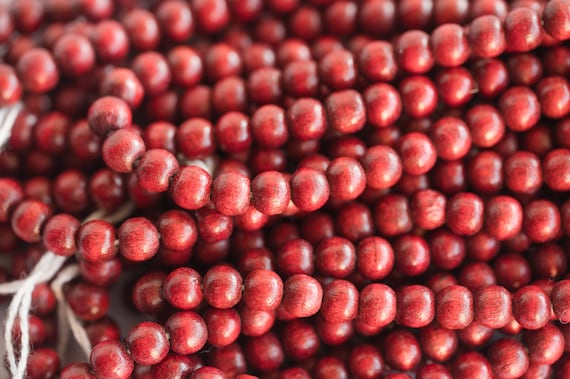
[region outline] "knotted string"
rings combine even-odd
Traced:
[[[26,373],[27,363],[31,352],[30,345],[28,316],[30,312],[33,290],[37,284],[51,281],[58,272],[60,273],[51,285],[58,300],[59,347],[59,353],[63,355],[67,342],[70,328],[75,339],[88,357],[91,347],[85,331],[65,301],[62,289],[63,285],[77,276],[79,272],[77,264],[61,269],[68,257],[59,256],[49,251],[43,255],[34,268],[26,278],[6,283],[0,284],[0,294],[13,294],[8,310],[4,333],[5,349],[7,356],[8,366],[13,379],[23,379]],[[127,203],[112,214],[105,216],[105,211],[96,211],[84,220],[102,219],[110,223],[118,223],[130,215],[134,209],[134,203]],[[19,345],[20,349],[19,357],[16,353],[12,333],[16,321],[18,322],[20,333]]]

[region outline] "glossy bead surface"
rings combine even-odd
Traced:
[[[247,307],[256,311],[268,311],[275,310],[281,302],[283,295],[283,283],[280,277],[275,272],[267,270],[254,270],[248,274],[244,281],[244,291],[243,300]]]
[[[450,329],[462,329],[469,325],[473,319],[474,315],[473,306],[473,297],[470,291],[465,287],[456,285],[452,285],[443,289],[437,294],[436,305],[436,317],[439,324],[445,328]]]
[[[490,346],[488,355],[490,363],[496,375],[505,378],[517,378],[523,375],[529,366],[529,359],[526,351],[523,345],[519,342],[515,340],[506,338],[497,341]]]
[[[377,145],[372,147],[367,150],[362,160],[362,164],[366,173],[368,187],[369,186],[374,189],[385,189],[391,187],[396,184],[402,175],[403,169],[401,160],[395,150],[388,146]]]
[[[168,338],[162,326],[153,322],[143,322],[131,329],[126,340],[131,355],[134,361],[142,365],[152,365],[160,362],[167,356],[169,349],[169,345]]]
[[[399,370],[406,371],[413,369],[420,363],[422,356],[420,345],[416,337],[410,332],[406,330],[396,330],[391,332],[384,338],[383,345],[385,350],[384,354],[386,361],[390,366]]]
[[[320,283],[312,277],[302,274],[296,274],[289,277],[284,284],[284,291],[282,304],[286,311],[296,317],[309,317],[317,313],[321,307],[323,296],[323,289]]]
[[[207,271],[203,278],[203,285],[204,299],[213,307],[221,309],[226,309],[234,306],[242,299],[242,279],[239,273],[232,267],[224,265],[220,265],[214,267]]]
[[[398,306],[396,318],[396,322],[401,325],[412,328],[420,328],[429,324],[435,318],[435,298],[433,292],[425,286],[419,285],[410,285],[400,288],[397,292],[397,302]]]
[[[11,226],[14,234],[24,241],[30,243],[39,242],[42,238],[41,233],[45,223],[50,218],[52,211],[49,206],[46,205],[42,202],[34,200],[25,200],[16,207],[11,217]]]
[[[106,379],[125,379],[129,378],[134,369],[134,364],[133,360],[130,356],[125,347],[119,340],[109,340],[97,344],[92,350],[90,357],[90,361],[91,367],[97,378]]]
[[[179,206],[185,209],[192,210],[196,210],[201,208],[209,202],[210,198],[210,191],[212,183],[212,179],[209,173],[202,168],[197,166],[185,166],[180,169],[171,184],[170,191],[173,201]]]
[[[493,285],[479,288],[474,295],[474,305],[475,319],[484,326],[495,329],[503,327],[509,322],[512,316],[511,299],[511,295],[504,287]]]
[[[325,175],[315,170],[307,168],[301,168],[294,172],[290,179],[291,195],[291,199],[298,208],[303,211],[314,211],[322,207],[327,201],[329,197],[330,191],[329,185]]]
[[[208,331],[205,321],[197,314],[190,311],[180,312],[174,314],[166,321],[165,328],[170,338],[172,351],[178,354],[191,354],[197,352],[206,344],[208,336]]]

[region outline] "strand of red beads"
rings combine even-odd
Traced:
[[[27,377],[98,378],[254,378],[244,372],[279,378],[463,378],[535,378],[570,375],[567,329],[570,286],[565,249],[570,235],[570,127],[569,50],[563,42],[570,39],[570,4],[567,0],[506,2],[499,0],[454,1],[370,0],[362,3],[324,0],[294,1],[172,0],[155,4],[82,0],[77,7],[55,1],[24,0],[0,11],[0,42],[6,42],[0,67],[0,105],[24,102],[0,161],[0,214],[1,250],[16,250],[22,242],[31,244],[24,255],[11,257],[14,278],[40,259],[37,243],[65,258],[75,256],[81,278],[64,291],[70,308],[84,323],[92,347],[90,363],[74,363],[59,371],[60,356],[45,343],[55,302],[50,286],[38,285],[31,296],[30,335],[35,351],[17,364],[27,366]],[[134,264],[141,273],[130,294],[136,310],[155,319],[133,326],[122,343],[118,327],[108,318],[110,285]],[[102,220],[78,221],[93,205],[112,211],[130,197],[140,214],[117,225]],[[57,163],[69,153],[73,162]],[[156,271],[155,262],[172,272]]]

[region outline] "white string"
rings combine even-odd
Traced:
[[[56,278],[52,281],[51,287],[58,302],[58,352],[61,358],[65,355],[70,329],[75,339],[87,358],[89,358],[91,346],[88,336],[85,330],[78,319],[65,300],[63,292],[63,285],[72,280],[79,275],[79,267],[76,263],[67,266],[59,272]]]
[[[40,259],[26,279],[0,284],[0,294],[14,294],[8,309],[4,332],[5,347],[9,369],[13,379],[24,379],[26,372],[27,364],[30,353],[30,345],[28,316],[30,311],[33,291],[36,285],[43,282],[49,282],[60,270],[67,258],[60,256],[48,251]],[[64,325],[64,330],[69,326],[81,348],[89,354],[90,350],[90,345],[85,331],[69,307],[65,303],[61,289],[62,285],[77,275],[78,271],[74,271],[73,267],[62,271],[55,285],[59,287],[59,302],[65,304],[64,312],[60,312],[58,321]],[[134,209],[134,204],[129,202],[110,215],[104,217],[104,212],[97,211],[87,217],[86,221],[96,218],[100,218],[112,223],[120,222],[131,214]],[[20,353],[18,358],[12,337],[12,333],[16,320],[18,320],[20,331]],[[66,342],[59,341],[64,347],[67,342],[68,331],[64,331],[62,336]]]
[[[0,109],[0,151],[2,151],[4,146],[8,141],[11,135],[12,130],[16,119],[22,106],[21,102],[12,105],[4,107]]]

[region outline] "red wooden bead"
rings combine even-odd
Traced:
[[[77,317],[83,320],[90,321],[98,320],[104,317],[108,310],[110,305],[110,301],[109,294],[107,289],[91,285],[83,282],[79,282],[70,288],[66,295],[66,299],[71,309]]]
[[[435,300],[433,292],[427,287],[420,285],[408,285],[400,288],[397,293],[397,300],[398,306],[396,318],[396,322],[400,325],[412,328],[420,328],[429,324],[435,318]]]
[[[526,151],[517,151],[505,160],[504,167],[505,185],[510,190],[518,194],[533,194],[541,188],[543,180],[543,175],[539,158],[534,153]]]
[[[339,36],[350,35],[354,30],[358,9],[356,4],[348,1],[342,1],[338,2],[332,2],[326,9],[324,16],[324,23],[329,33]]]
[[[472,51],[475,56],[486,58],[492,58],[502,54],[506,47],[506,42],[501,20],[496,15],[483,15],[485,16],[480,16],[471,22],[469,30],[469,40]]]
[[[91,262],[98,262],[104,260],[108,260],[115,256],[118,250],[116,245],[115,247],[116,235],[115,228],[107,222],[102,220],[92,220],[83,224],[79,230],[77,238],[78,253],[81,258]]]
[[[251,119],[252,135],[255,141],[263,147],[274,148],[282,146],[288,139],[289,135],[285,120],[285,113],[283,109],[275,105],[264,105],[256,110],[253,114]]]
[[[511,295],[504,287],[493,285],[479,288],[474,295],[474,301],[475,319],[483,325],[483,326],[494,329],[498,329],[507,325],[512,317],[511,300]]]
[[[197,227],[193,218],[185,212],[176,210],[164,212],[157,223],[158,230],[161,237],[161,245],[166,248],[178,251],[184,251],[189,249],[196,243],[197,237]]]
[[[534,200],[526,205],[524,211],[524,222],[523,229],[526,235],[534,242],[546,242],[552,240],[557,237],[560,232],[561,226],[560,214],[558,208],[551,202],[547,200]]]
[[[204,297],[208,304],[216,308],[225,309],[235,306],[242,299],[242,279],[239,273],[232,267],[225,265],[220,265],[214,267],[207,271],[203,278],[203,287]]]
[[[359,68],[361,74],[371,81],[392,81],[395,76],[397,71],[397,67],[392,45],[386,41],[373,41],[366,44],[360,51],[357,57],[357,61]],[[363,12],[366,4],[362,4],[362,10]]]
[[[274,310],[280,305],[283,295],[283,283],[280,277],[275,272],[268,270],[253,270],[246,276],[244,283],[244,290],[243,301],[249,309],[256,311],[269,311]]]
[[[431,35],[431,44],[433,51],[433,58],[437,64],[447,67],[456,67],[461,65],[468,59],[470,52],[470,47],[466,36],[464,30],[461,25],[450,23],[443,23],[435,29],[434,29]]]
[[[319,359],[315,364],[312,371],[312,377],[316,379],[324,379],[333,377],[336,378],[348,378],[348,370],[344,362],[339,358],[335,356],[326,356]],[[340,3],[334,3],[337,4],[342,4]]]
[[[110,96],[106,96],[98,99],[90,106],[87,116],[88,122],[91,129],[94,133],[100,137],[103,137],[115,130],[130,127],[132,119],[132,114],[128,104],[123,100],[119,98]]]
[[[202,367],[202,363],[201,359],[195,356],[190,356],[180,355],[173,353],[169,353],[163,361],[151,367],[151,374],[156,377],[166,377],[187,376],[200,367]]]
[[[158,252],[159,244],[159,236],[158,231],[151,221],[143,217],[134,217],[124,221],[118,231],[119,251],[121,255],[130,260],[139,262],[149,260]]]
[[[356,80],[356,69],[353,56],[350,52],[341,49],[332,51],[325,55],[320,61],[318,66],[321,80],[332,90],[335,91],[351,88],[354,84]]]
[[[172,352],[185,355],[196,353],[206,344],[208,337],[208,331],[205,321],[197,313],[190,311],[174,313],[165,323],[165,328],[170,338]]]
[[[220,309],[210,308],[204,312],[204,320],[206,324],[208,332],[208,343],[216,347],[223,347],[232,344],[239,337],[241,330],[241,321],[238,312],[234,309]]]
[[[169,66],[165,58],[161,54],[154,52],[146,52],[140,54],[133,59],[132,64],[132,69],[139,79],[145,92],[149,96],[155,96],[164,92],[168,89],[171,79],[171,74]]]
[[[172,177],[177,173],[179,166],[178,161],[174,155],[168,151],[163,149],[150,149],[143,154],[136,169],[138,177],[138,184],[144,189],[150,192],[164,192],[168,190]]]
[[[95,65],[95,52],[90,42],[87,38],[77,34],[65,34],[58,39],[53,48],[53,55],[63,74],[73,76],[77,76],[85,74],[92,70]]]
[[[213,34],[218,32],[224,28],[228,24],[230,16],[228,6],[225,1],[217,0],[213,1],[193,0],[191,3],[192,9],[195,14],[196,20],[201,30],[209,34]]]
[[[481,194],[497,194],[503,187],[504,177],[503,170],[503,158],[497,153],[490,150],[486,150],[478,153],[469,160],[467,168],[467,179],[471,189]]]
[[[94,285],[103,287],[107,287],[115,283],[119,278],[122,271],[122,265],[120,260],[116,258],[110,260],[93,263],[82,259],[79,263],[79,269],[82,278]]]
[[[473,306],[473,297],[469,289],[465,287],[457,285],[453,285],[443,289],[437,294],[436,307],[437,310],[436,315],[438,323],[445,328],[450,329],[463,329],[471,323],[474,317]]]
[[[218,211],[224,215],[233,216],[243,214],[249,205],[250,197],[250,182],[248,178],[240,173],[236,172],[230,172],[222,174],[215,179],[212,186],[212,200]]]
[[[510,88],[502,94],[499,100],[499,107],[506,123],[507,127],[514,131],[524,131],[529,129],[537,123],[540,117],[541,107],[540,103],[535,93],[529,88],[522,86],[516,86]]]
[[[156,364],[162,361],[166,356],[168,354],[170,345],[167,336],[163,327],[156,323],[152,322],[141,322],[131,329],[127,337],[126,342],[133,360],[141,365],[149,365]]]
[[[480,197],[472,193],[463,192],[455,195],[447,201],[446,222],[449,229],[453,232],[460,235],[472,235],[478,232],[483,227],[483,216],[484,208],[483,203]]]
[[[517,378],[523,375],[526,371],[529,365],[529,359],[524,346],[519,342],[513,339],[504,338],[497,341],[491,345],[488,352],[489,362],[491,365],[495,374],[500,377],[509,378]]]
[[[119,340],[108,340],[97,344],[92,350],[90,357],[90,361],[91,367],[97,378],[116,379],[125,379],[129,378],[134,369],[134,362],[124,345]]]
[[[412,333],[406,330],[394,330],[385,337],[383,342],[384,350],[384,355],[387,363],[393,368],[398,370],[407,371],[415,368],[421,362],[422,354],[418,340]]]
[[[530,86],[535,84],[543,75],[543,68],[540,59],[533,54],[526,53],[512,55],[507,62],[509,73],[509,78],[513,84]]]
[[[166,278],[164,282],[163,291],[165,299],[172,305],[178,309],[188,310],[197,308],[201,303],[203,296],[201,285],[201,277],[194,269],[185,267],[180,267],[171,272]]]
[[[323,295],[323,289],[318,281],[312,277],[304,274],[294,274],[287,279],[284,284],[284,291],[282,303],[284,309],[292,315],[299,318],[305,317],[309,317],[317,313],[321,307]]]
[[[482,104],[471,107],[465,116],[466,122],[470,130],[473,144],[479,147],[490,147],[496,145],[502,138],[505,132],[505,127],[503,119],[497,109],[489,105]]]
[[[429,35],[423,31],[417,30],[411,30],[403,33],[396,41],[395,48],[399,67],[408,72],[414,74],[422,74],[427,72],[432,68],[434,61],[429,44]]]
[[[129,48],[129,41],[127,33],[122,24],[113,20],[105,20],[96,24],[91,35],[91,39],[98,57],[102,62],[116,62],[122,60],[127,55]]]
[[[348,358],[348,364],[350,371],[354,378],[359,379],[370,379],[379,377],[384,369],[384,361],[378,349],[372,344],[363,343],[353,347]]]
[[[430,115],[434,111],[438,101],[438,97],[436,88],[433,82],[428,77],[419,75],[417,76],[410,76],[403,79],[399,86],[399,90],[402,100],[403,110],[411,116],[417,118]]]
[[[570,321],[570,311],[569,307],[570,301],[570,280],[562,280],[555,284],[552,290],[550,297],[552,303],[552,307],[555,315],[558,321],[562,323],[566,323]]]
[[[366,106],[367,118],[368,122],[374,126],[380,128],[385,128],[390,126],[398,120],[402,111],[402,103],[400,97],[400,95],[396,89],[387,83],[378,83],[367,88],[363,94],[364,100]]]
[[[325,99],[325,110],[329,126],[333,129],[345,134],[355,133],[362,129],[366,121],[366,114],[365,105],[362,96],[357,92],[352,90],[335,91]]]
[[[533,9],[522,7],[520,8],[511,10],[507,15],[504,21],[505,37],[508,51],[515,51],[524,52],[532,50],[539,46],[541,44],[543,37],[542,24],[538,14]]]
[[[318,351],[320,346],[320,341],[313,325],[307,321],[301,320],[294,320],[285,324],[281,332],[282,343],[284,352],[288,358],[297,361],[302,361],[314,357]]]
[[[395,150],[388,146],[378,145],[380,146],[373,146],[367,150],[362,160],[362,164],[366,173],[367,181],[367,185],[374,189],[385,189],[391,187],[396,184],[402,175],[402,162]]]
[[[189,5],[187,3],[177,0],[167,3],[162,3],[156,8],[155,12],[157,20],[160,26],[160,30],[165,37],[175,42],[181,42],[186,40],[193,34],[194,28],[194,17]]]
[[[336,323],[353,320],[356,317],[358,309],[359,296],[357,288],[350,282],[345,280],[335,279],[323,287],[323,299],[320,313],[323,318],[329,322]]]
[[[417,191],[411,198],[409,207],[412,219],[415,226],[428,230],[432,230],[442,226],[445,222],[446,199],[444,195],[437,191],[429,189]]]
[[[302,98],[295,101],[289,108],[287,112],[287,122],[292,136],[299,139],[304,140],[317,139],[322,137],[326,129],[326,124],[325,113],[323,105],[315,99],[306,98]]]
[[[551,189],[557,191],[566,191],[570,190],[570,169],[567,164],[570,157],[570,149],[565,149],[564,148],[551,150],[544,158],[542,164],[545,184]]]
[[[407,198],[401,195],[385,195],[380,198],[373,210],[374,214],[374,220],[379,231],[383,236],[391,237],[410,232],[413,228],[409,203]]]
[[[454,117],[446,117],[438,120],[430,129],[430,135],[433,142],[439,158],[447,160],[456,160],[465,157],[471,148],[471,137],[468,129],[463,121]]]
[[[439,93],[441,97],[441,101],[447,105],[453,107],[458,107],[467,103],[472,99],[476,85],[472,75],[468,70],[458,67],[445,69],[436,76],[436,82]]]
[[[314,270],[313,247],[309,242],[301,239],[294,239],[285,243],[278,249],[276,256],[276,264],[278,272],[281,276],[286,277],[296,274],[304,274],[311,275]]]
[[[523,337],[524,344],[528,347],[529,353],[529,358],[532,363],[539,364],[553,364],[557,362],[564,352],[564,348],[565,342],[563,333],[557,326],[551,323],[548,323],[541,329],[530,331],[525,331]]]
[[[76,239],[80,225],[80,222],[73,216],[65,214],[61,214],[51,217],[47,222],[43,231],[43,241],[45,248],[58,255],[65,256],[71,256],[77,251]]]
[[[251,183],[252,203],[258,210],[268,215],[280,214],[284,212],[290,201],[291,194],[289,184],[286,177],[282,173],[275,171],[266,171],[256,176]]]
[[[95,375],[92,372],[88,363],[84,362],[79,362],[77,363],[73,363],[69,364],[62,368],[60,375],[61,379],[96,379]]]
[[[228,378],[224,371],[212,366],[202,366],[193,372],[189,379],[226,379]]]
[[[452,233],[444,229],[439,229],[429,236],[429,248],[431,256],[431,262],[437,267],[444,270],[452,270],[460,266],[465,258],[466,254],[465,242],[463,238]]]
[[[305,168],[300,168],[293,173],[290,179],[291,195],[292,202],[302,211],[314,211],[322,207],[328,200],[330,192],[329,184],[324,174],[313,169]]]
[[[491,366],[483,354],[473,351],[469,351],[462,354],[455,359],[453,363],[453,377],[461,377],[470,376],[476,379],[490,379],[494,377]]]
[[[220,43],[211,46],[206,52],[204,60],[206,71],[209,79],[214,82],[225,77],[232,76],[238,76],[242,69],[242,63],[239,55],[237,51],[227,44]]]
[[[52,56],[47,50],[39,48],[32,48],[24,53],[19,59],[16,67],[23,86],[27,91],[40,94],[45,93],[53,89],[59,83],[59,75],[56,64]]]
[[[413,132],[404,135],[397,141],[396,148],[402,160],[403,171],[408,174],[413,175],[421,175],[427,173],[435,164],[437,157],[436,152],[436,148],[427,136],[421,133]]]
[[[249,118],[245,115],[239,112],[230,112],[225,114],[219,119],[214,128],[215,135],[219,146],[223,151],[230,153],[240,153],[245,152],[250,148],[252,141]]]
[[[212,183],[212,178],[205,170],[197,166],[185,166],[180,169],[172,182],[170,188],[170,193],[173,200],[177,205],[185,209],[192,210],[200,209],[210,201],[210,190]]]
[[[394,255],[394,262],[396,270],[405,276],[416,276],[425,272],[428,268],[431,260],[428,244],[423,238],[410,234],[405,234],[399,238],[393,243]]]
[[[488,328],[482,325],[479,322],[475,321],[468,326],[464,329],[457,331],[457,333],[460,343],[468,347],[473,348],[477,348],[482,346],[490,340],[493,335],[493,329]]]
[[[402,25],[407,29],[426,29],[430,22],[432,16],[434,5],[434,1],[405,0],[398,4],[398,23]]]
[[[568,8],[568,2],[565,0],[554,0],[544,5],[542,16],[545,31],[556,40],[562,41],[570,38],[570,11]]]
[[[146,10],[138,8],[140,9],[133,9],[126,13],[122,19],[123,24],[129,37],[130,42],[135,49],[142,50],[151,50],[156,48],[160,40],[160,27],[154,14]]]
[[[22,188],[19,182],[15,180],[8,178],[0,178],[0,222],[7,222],[10,218],[11,213],[14,209],[24,198],[24,193]]]
[[[150,315],[157,314],[164,309],[166,302],[162,292],[166,275],[165,273],[157,271],[152,271],[140,277],[133,288],[132,293],[132,300],[135,307],[141,313]]]
[[[246,358],[250,367],[261,372],[270,372],[280,367],[284,360],[284,354],[282,346],[277,336],[274,333],[270,332],[260,336],[247,339],[244,347]]]
[[[523,209],[520,203],[514,198],[507,196],[498,196],[489,200],[485,207],[485,227],[487,232],[499,241],[514,237],[522,230],[523,218]]]
[[[188,158],[194,158],[211,155],[215,150],[214,132],[212,124],[207,120],[200,118],[190,118],[181,124],[176,131],[176,140],[179,151]]]
[[[318,271],[324,276],[336,278],[344,278],[351,274],[355,267],[356,263],[356,255],[354,245],[349,241],[340,237],[330,237],[322,240],[317,246],[315,250],[315,265]]]
[[[16,207],[11,217],[11,226],[14,234],[24,241],[29,243],[40,242],[42,239],[42,230],[46,222],[50,217],[52,213],[51,208],[42,202],[34,200],[25,200]]]
[[[452,378],[450,370],[444,366],[440,364],[434,363],[427,363],[420,367],[416,373],[416,379],[450,379]]]
[[[540,287],[534,285],[530,285],[521,288],[514,294],[512,299],[513,305],[513,315],[515,319],[524,329],[535,330],[542,328],[549,322],[551,313],[551,305],[548,297]]]
[[[422,348],[422,352],[430,359],[440,362],[446,362],[455,354],[458,348],[458,339],[456,333],[452,330],[444,328],[436,323],[433,323],[420,330],[420,343]]]

